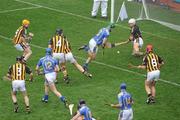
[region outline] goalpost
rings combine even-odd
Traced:
[[[123,5],[124,4],[126,11],[127,9],[128,18],[134,18],[137,20],[150,20],[156,22],[160,24],[168,27],[175,30],[180,31],[180,12],[173,11],[173,10],[166,6],[166,4],[163,4],[159,1],[165,1],[163,0],[111,0],[111,13],[110,22],[113,23],[119,22],[119,19],[120,11]],[[174,0],[170,0],[168,1],[172,1]],[[121,20],[122,21],[125,19]]]

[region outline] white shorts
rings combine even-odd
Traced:
[[[24,51],[23,47],[19,44],[17,44],[13,46],[17,49],[17,50],[22,52],[23,51]]]
[[[65,54],[63,53],[53,53],[53,57],[58,60],[60,64],[65,62]]]
[[[119,114],[118,120],[132,120],[133,118],[133,110],[131,109],[127,109],[129,110],[122,110]]]
[[[142,38],[140,36],[137,41],[137,39],[136,39],[132,42],[137,43],[138,40],[139,48],[142,48],[143,44],[144,43]]]
[[[65,55],[65,61],[67,61],[71,63],[75,63],[76,61],[72,53],[70,52],[66,54]]]
[[[56,72],[51,72],[53,73],[49,73],[45,74],[45,84],[48,85],[49,85],[55,82],[56,78]]]
[[[159,79],[160,75],[160,71],[158,70],[150,72],[147,73],[147,81],[157,81]]]
[[[98,47],[95,40],[93,39],[92,38],[89,42],[89,52],[94,53],[96,54],[98,50]]]
[[[12,90],[13,92],[20,91],[22,91],[20,92],[26,91],[25,82],[25,80],[13,80],[12,83]]]

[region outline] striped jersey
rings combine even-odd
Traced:
[[[148,53],[143,59],[143,65],[145,65],[146,66],[147,72],[156,71],[154,70],[159,70],[160,69],[160,65],[163,61],[159,56],[152,52]]]

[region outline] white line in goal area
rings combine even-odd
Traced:
[[[101,65],[114,69],[126,72],[137,75],[145,77],[147,75],[133,71],[120,67],[119,67],[112,65],[101,62],[95,61],[91,61],[96,64]],[[174,82],[168,81],[170,80],[159,79],[159,81],[160,81],[167,84],[175,86],[180,87],[180,84]],[[30,45],[36,48],[43,49],[45,49],[45,47],[42,47],[38,45],[32,44]],[[12,39],[2,35],[0,35],[0,39],[1,38],[8,40],[12,40]],[[87,60],[85,58],[77,56],[74,56],[77,58],[83,60]]]
[[[16,9],[6,10],[0,11],[0,13],[6,13],[18,11],[29,10],[33,9],[42,8],[40,6],[37,6],[33,7],[28,7]]]

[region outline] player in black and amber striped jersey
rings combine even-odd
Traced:
[[[64,35],[63,34],[63,30],[61,29],[56,29],[55,35],[49,40],[49,43],[48,47],[51,48],[52,48],[53,54],[52,54],[55,59],[57,59],[60,65],[61,71],[63,72],[64,78],[65,81],[69,81],[69,78],[66,70],[65,61],[65,39],[66,39]],[[56,82],[57,84],[57,79]]]
[[[29,28],[30,21],[25,19],[22,21],[22,26],[20,26],[17,30],[13,39],[14,46],[18,51],[22,51],[23,53],[23,55],[21,56],[25,57],[23,59],[25,63],[31,55],[32,53],[31,49],[29,45],[29,41],[31,40],[34,35],[31,33],[28,34],[27,32],[28,26]]]
[[[14,104],[14,112],[18,112],[18,108],[17,97],[16,98],[17,91],[21,91],[23,95],[25,104],[26,106],[26,112],[29,113],[30,113],[29,100],[26,89],[25,84],[26,74],[27,72],[30,76],[30,79],[28,80],[32,81],[33,79],[33,74],[31,69],[25,65],[22,61],[22,57],[17,57],[16,60],[17,62],[11,66],[10,65],[9,70],[7,74],[7,77],[12,80],[12,90],[11,94],[12,96],[12,100]]]
[[[145,82],[145,89],[148,96],[147,101],[145,101],[149,104],[150,103],[155,103],[155,97],[156,93],[155,86],[156,81],[159,79],[160,75],[160,69],[161,65],[165,64],[164,63],[162,59],[158,55],[153,52],[153,46],[151,45],[147,45],[146,50],[146,54],[147,52],[146,56],[143,59],[143,64],[138,66],[137,67],[137,68],[142,69],[146,69],[147,71],[147,78]]]

